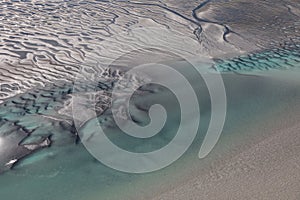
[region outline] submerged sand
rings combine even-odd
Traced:
[[[22,200],[27,199],[64,200],[136,199],[300,199],[299,139],[299,72],[291,71],[299,66],[299,5],[293,1],[283,1],[272,10],[273,1],[265,1],[262,6],[241,1],[220,1],[216,5],[214,0],[197,10],[198,2],[169,0],[164,2],[154,1],[147,3],[140,1],[84,2],[80,1],[34,2],[2,2],[3,12],[0,38],[1,42],[0,68],[1,76],[0,112],[2,129],[1,136],[19,136],[13,141],[15,148],[21,148],[26,152],[16,158],[21,158],[30,153],[9,171],[10,165],[5,168],[6,172],[0,176],[0,196],[4,199]],[[195,142],[185,155],[169,167],[154,173],[139,175],[121,173],[106,167],[92,157],[78,141],[72,122],[72,116],[70,95],[74,78],[79,72],[82,62],[92,70],[108,73],[97,66],[102,55],[97,51],[102,48],[102,41],[124,30],[129,31],[139,26],[146,27],[150,26],[167,28],[171,31],[178,31],[194,40],[199,46],[201,55],[211,56],[216,60],[226,57],[231,58],[237,55],[246,55],[222,62],[214,67],[222,70],[228,98],[228,110],[226,123],[220,141],[210,155],[201,161],[197,156],[210,117],[207,91],[199,94],[201,98],[202,126]],[[52,140],[51,147],[32,153],[32,143],[41,142],[48,137]],[[0,158],[2,166],[15,160],[15,151],[12,150]],[[103,76],[108,86],[112,77],[123,69],[121,64],[120,69],[110,71],[108,75]],[[105,94],[101,98],[101,109],[105,108],[109,97]],[[270,70],[283,70],[273,77]],[[290,72],[294,78],[286,77],[282,75]],[[256,9],[260,11],[253,15],[249,12]],[[120,50],[123,44],[119,43],[115,48]],[[259,51],[259,53],[248,55],[250,51]],[[30,133],[31,137],[20,143]],[[242,8],[243,12],[233,15],[237,12]],[[183,49],[191,52],[195,49]]]
[[[191,157],[189,161],[189,168],[181,172],[187,173],[181,177],[181,181],[174,185],[170,183],[169,188],[162,189],[150,198],[145,199],[233,199],[299,199],[300,195],[300,178],[299,174],[300,170],[300,137],[299,133],[300,129],[299,122],[300,108],[299,103],[299,93],[297,87],[300,81],[291,81],[291,79],[277,78],[234,75],[224,76],[225,85],[238,85],[236,89],[228,88],[229,102],[228,119],[224,129],[223,134],[218,144],[211,154],[204,159],[197,161],[195,157]],[[247,84],[251,87],[260,87],[264,89],[258,88],[246,97],[251,90],[247,90]],[[242,84],[246,91],[239,88]],[[245,98],[236,98],[241,95]],[[265,94],[261,93],[265,89]],[[231,100],[236,99],[235,103]],[[234,112],[235,108],[239,111]],[[273,90],[270,86],[274,86]]]

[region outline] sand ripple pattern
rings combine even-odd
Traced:
[[[182,18],[182,22],[177,22],[179,16],[159,5],[163,4],[157,1],[149,5],[137,2],[134,3],[121,1],[110,2],[106,1],[77,1],[5,1],[0,3],[1,12],[0,17],[1,22],[0,27],[0,82],[4,84],[7,90],[13,90],[13,92],[1,92],[0,96],[0,100],[3,100],[14,95],[32,88],[36,86],[43,86],[48,83],[53,83],[57,81],[67,81],[72,82],[74,77],[79,70],[82,62],[88,63],[90,59],[91,65],[97,64],[97,58],[102,55],[97,55],[97,48],[102,48],[98,45],[102,40],[116,33],[130,29],[130,27],[139,25],[166,26],[184,30],[193,37],[192,29],[187,26],[190,24],[189,20]]]
[[[226,0],[208,0],[201,6],[196,9],[195,12],[196,17],[202,20],[211,22],[215,24],[220,24],[225,26],[229,29],[225,35],[225,39],[229,42],[243,49],[254,50],[260,49],[277,48],[292,45],[299,44],[300,40],[300,5],[298,0],[264,0],[266,1],[256,0],[251,1],[243,0],[228,1]],[[243,39],[238,41],[237,36],[241,37]],[[248,47],[244,46],[248,43]]]
[[[230,9],[222,7],[223,18],[216,18],[214,14],[221,8],[216,1],[209,1],[199,6],[199,2],[191,0],[150,0],[146,2],[141,0],[129,1],[118,0],[114,1],[101,0],[95,1],[74,0],[70,1],[56,0],[27,0],[17,1],[0,1],[0,120],[1,130],[0,134],[1,142],[12,144],[12,148],[0,154],[0,173],[11,167],[22,158],[41,148],[48,147],[53,140],[55,145],[75,144],[78,140],[72,121],[70,108],[72,103],[72,83],[80,70],[83,63],[89,66],[89,73],[97,72],[103,75],[103,81],[99,86],[102,93],[97,94],[99,99],[98,112],[105,110],[110,99],[109,91],[113,83],[122,73],[122,63],[114,69],[103,69],[99,61],[101,56],[98,50],[102,48],[101,41],[121,32],[141,26],[163,27],[180,32],[198,41],[205,54],[211,56],[231,53],[240,55],[245,50],[260,50],[260,53],[239,57],[225,61],[218,61],[216,68],[221,71],[247,71],[299,66],[299,20],[300,12],[296,0],[289,4],[284,1],[285,13],[278,9],[273,10],[276,14],[281,15],[288,13],[284,18],[277,18],[264,28],[264,12],[256,13],[260,23],[254,23],[252,27],[238,25],[241,20],[237,18],[228,18]],[[254,34],[257,35],[259,46],[248,48],[254,42],[248,38]],[[122,44],[118,44],[115,48],[111,48],[112,52],[121,50]],[[225,5],[232,5],[237,9],[238,3],[229,2]],[[279,30],[274,38],[274,30]],[[267,47],[268,51],[261,51]],[[280,40],[280,44],[275,43]]]
[[[66,144],[73,144],[77,142],[77,138],[73,124],[70,109],[72,102],[71,95],[74,78],[80,70],[83,63],[89,66],[89,73],[103,74],[103,82],[98,84],[103,93],[99,94],[98,112],[100,113],[107,107],[110,97],[106,91],[110,89],[116,78],[122,74],[118,69],[102,69],[98,59],[101,55],[96,50],[101,49],[100,42],[120,31],[127,31],[132,27],[141,25],[162,26],[186,31],[187,35],[194,37],[192,24],[196,24],[188,18],[178,14],[159,1],[152,1],[146,4],[142,2],[106,1],[64,1],[0,1],[0,117],[1,131],[0,135],[1,141],[6,144],[11,144],[12,148],[0,154],[0,173],[10,168],[21,159],[39,149],[50,145],[51,141],[56,141],[52,146],[60,146]]]
[[[277,49],[269,50],[262,52],[245,55],[235,58],[227,60],[217,60],[217,64],[215,66],[216,69],[221,72],[251,73],[262,72],[273,70],[287,70],[296,69],[296,70],[300,68],[300,48],[294,48],[292,49],[286,48],[282,49]]]

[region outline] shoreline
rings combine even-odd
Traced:
[[[217,197],[213,196],[214,192],[209,191],[211,187],[217,191],[223,187],[227,189],[226,184],[236,184],[234,189],[238,190],[240,184],[247,184],[247,181],[240,183],[232,178],[236,178],[236,173],[240,173],[238,177],[242,174],[253,173],[252,178],[256,177],[256,171],[272,169],[269,167],[280,163],[283,168],[286,162],[280,162],[276,163],[276,157],[282,158],[281,149],[288,153],[290,148],[296,148],[300,143],[300,135],[298,138],[297,133],[293,132],[293,127],[299,129],[297,117],[300,112],[300,107],[296,104],[296,100],[290,99],[286,105],[277,107],[277,104],[281,104],[280,101],[274,104],[270,104],[270,108],[264,110],[260,113],[256,113],[260,108],[253,109],[249,105],[249,112],[253,112],[252,116],[248,117],[253,121],[236,122],[236,124],[228,123],[218,144],[213,151],[207,158],[200,160],[196,157],[197,149],[197,145],[187,152],[184,158],[173,164],[177,171],[171,173],[178,178],[174,178],[175,182],[165,182],[165,188],[156,187],[159,188],[152,197],[143,198],[140,196],[131,199],[151,199],[155,200],[162,199],[202,199],[210,199],[203,194],[212,192],[211,199],[220,199],[224,193]],[[269,155],[274,159],[267,165],[260,166]],[[233,116],[234,112],[230,112],[231,120],[240,118],[243,115],[237,116]],[[293,151],[294,154],[284,154],[289,158],[294,156],[299,151]],[[286,130],[291,130],[291,136],[287,137],[285,134]],[[235,75],[230,78],[236,77],[240,77],[244,80],[245,76]],[[233,190],[229,194],[233,195],[234,188],[230,188]],[[276,80],[276,81],[279,86],[281,81]],[[242,109],[236,108],[242,112],[246,112]],[[278,152],[273,155],[270,152]],[[253,76],[249,79],[258,78]],[[282,142],[279,140],[286,137]],[[247,187],[241,189],[247,190]],[[209,183],[216,184],[213,186]],[[287,114],[288,118],[284,118]],[[179,162],[187,162],[182,164]],[[286,170],[285,173],[290,173]],[[259,184],[264,184],[264,181]]]
[[[209,176],[199,172],[198,178],[194,178],[176,188],[157,196],[152,200],[157,200],[162,199],[166,200],[171,199],[197,199],[201,198],[218,199],[255,199],[259,198],[270,199],[298,199],[300,195],[299,188],[300,156],[298,155],[300,143],[300,137],[298,133],[300,130],[300,126],[296,125],[288,130],[285,129],[280,131],[238,155],[229,161],[219,166],[219,169],[209,172]],[[211,178],[212,173],[214,178]]]
[[[267,171],[277,165],[283,168],[287,165],[287,169],[296,162],[300,162],[300,157],[292,161],[299,151],[300,138],[294,130],[300,130],[297,117],[300,112],[300,106],[296,104],[300,94],[297,94],[295,99],[288,96],[289,99],[282,105],[280,98],[273,103],[271,102],[268,108],[268,95],[272,100],[284,94],[292,94],[293,89],[298,84],[290,83],[283,84],[281,80],[265,77],[232,75],[228,75],[225,79],[225,83],[238,85],[238,83],[243,84],[238,90],[236,88],[229,92],[232,99],[236,99],[234,95],[239,95],[243,96],[246,92],[239,94],[238,91],[243,90],[242,86],[247,87],[246,83],[258,82],[257,85],[261,83],[259,79],[268,84],[265,89],[261,89],[261,93],[270,90],[272,85],[274,90],[266,93],[264,97],[256,96],[256,99],[248,99],[245,97],[242,107],[237,106],[236,110],[238,113],[230,109],[229,114],[229,119],[220,140],[214,150],[204,159],[200,160],[197,156],[201,139],[196,141],[184,156],[167,168],[154,173],[143,175],[139,177],[133,182],[129,182],[129,185],[121,185],[113,189],[117,194],[108,200],[117,199],[120,190],[126,192],[126,196],[122,196],[123,199],[156,200],[162,199],[166,200],[170,199],[211,199],[224,199],[224,193],[218,193],[218,190],[228,189],[228,193],[225,199],[240,199],[245,196],[237,196],[244,194],[248,197],[258,191],[262,197],[277,194],[269,191],[265,194],[263,190],[252,189],[251,191],[247,191],[248,178],[260,179],[259,172],[264,171],[266,179],[274,176],[274,170],[280,171],[275,167],[271,174]],[[271,189],[281,183],[281,178],[272,181]],[[294,173],[285,170],[277,176],[283,177]],[[265,183],[263,178],[259,183],[252,181],[257,184],[251,187],[263,187]],[[282,192],[282,195],[298,195],[298,192],[289,193]],[[295,188],[297,179],[292,179],[290,184]],[[283,91],[290,89],[287,93],[278,92],[274,94],[274,91]],[[283,85],[282,88],[276,89],[278,85]],[[269,158],[271,159],[266,164],[265,161]],[[230,100],[232,107],[235,103]],[[247,106],[248,101],[253,103]],[[261,99],[259,106],[258,99]],[[289,199],[296,199],[291,196]],[[285,134],[290,133],[289,137]],[[245,176],[243,180],[243,173]]]
[[[206,158],[209,160],[208,168],[196,167],[190,175],[185,177],[185,181],[183,181],[175,187],[156,195],[151,199],[155,200],[164,199],[164,200],[173,199],[255,199],[261,198],[268,199],[293,199],[297,200],[300,196],[299,189],[300,156],[298,154],[300,150],[300,137],[299,133],[300,127],[297,117],[300,112],[300,107],[290,100],[291,105],[287,105],[288,110],[283,107],[277,109],[281,115],[274,116],[273,110],[268,114],[271,118],[265,118],[266,122],[261,124],[251,123],[253,127],[246,129],[249,137],[239,134],[235,134],[225,139],[225,135],[220,141],[220,146],[216,148],[210,157],[215,157],[215,159]],[[239,144],[229,150],[229,154],[225,154],[221,155],[222,151],[222,146],[230,145],[239,141]],[[237,141],[233,141],[234,135],[241,135]],[[258,114],[258,117],[268,117],[264,114]],[[208,162],[200,159],[199,165],[202,162]],[[243,126],[240,122],[239,126]]]

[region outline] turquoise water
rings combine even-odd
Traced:
[[[262,76],[244,76],[233,74],[223,74],[224,82],[227,90],[228,106],[227,118],[221,139],[212,153],[205,160],[198,160],[197,155],[210,118],[208,93],[206,89],[198,91],[198,96],[200,100],[201,114],[201,123],[197,138],[192,146],[185,155],[171,166],[157,172],[141,175],[128,174],[115,171],[103,165],[91,156],[78,140],[72,121],[71,116],[57,113],[61,109],[66,107],[65,101],[71,98],[67,96],[73,91],[70,84],[59,84],[43,89],[37,89],[14,97],[0,105],[2,125],[2,130],[1,134],[4,139],[8,135],[20,135],[21,132],[25,133],[20,140],[27,138],[19,145],[35,142],[44,137],[50,137],[52,142],[51,146],[39,150],[32,154],[21,159],[12,169],[5,172],[1,175],[0,183],[1,187],[0,194],[7,199],[21,200],[26,199],[43,199],[47,200],[66,199],[130,199],[134,198],[141,199],[153,196],[157,192],[166,190],[183,182],[196,170],[205,170],[215,159],[237,154],[231,150],[238,148],[242,149],[251,146],[251,142],[256,136],[265,137],[271,133],[264,133],[256,130],[272,126],[275,121],[284,118],[284,112],[289,112],[300,98],[299,88],[299,82],[291,82],[288,78],[284,81]],[[149,143],[130,142],[127,138],[112,136],[116,143],[138,151],[149,147]],[[173,119],[167,123],[167,128],[163,130],[171,136],[166,138],[164,134],[151,141],[163,145],[172,138],[172,132],[176,130],[177,120]],[[286,55],[282,58],[275,58],[285,62],[294,63],[294,67],[298,67],[292,52],[290,56]],[[260,64],[267,61],[258,59],[252,62],[252,66],[257,65],[260,70]],[[170,103],[168,94],[161,101],[167,101],[171,107],[175,105]],[[16,151],[12,150],[9,155],[12,159]],[[110,116],[105,113],[100,118]],[[19,127],[11,130],[11,125]],[[150,144],[150,149],[158,144]],[[248,66],[243,65],[241,72]],[[205,84],[201,80],[198,85]],[[177,112],[169,110],[173,115]],[[148,104],[146,97],[144,103]],[[268,52],[262,55],[269,55]],[[273,64],[272,60],[269,65]]]
[[[294,45],[290,48],[280,49],[267,50],[260,52],[242,56],[236,58],[223,61],[219,61],[215,66],[216,69],[221,72],[238,72],[236,73],[258,72],[262,71],[265,72],[271,70],[291,70],[299,68],[300,54],[299,45]]]
[[[298,122],[300,94],[299,87],[300,52],[299,39],[299,16],[296,2],[286,6],[284,2],[264,1],[265,5],[258,8],[256,3],[244,7],[244,1],[208,1],[201,5],[196,1],[152,1],[148,3],[136,1],[83,1],[79,0],[35,1],[0,1],[0,82],[0,198],[16,200],[89,200],[150,199],[154,196],[184,183],[200,172],[211,174],[211,169],[223,161],[235,156],[265,138],[273,134],[273,128],[284,129]],[[244,51],[244,55],[224,60],[216,57],[212,75],[217,71],[222,72],[228,99],[228,110],[224,130],[218,143],[209,156],[202,160],[198,160],[198,153],[211,117],[209,95],[202,78],[193,75],[195,71],[187,71],[184,65],[179,68],[181,73],[191,80],[198,96],[201,113],[200,129],[193,144],[181,158],[170,166],[157,172],[139,175],[122,173],[106,167],[90,155],[81,143],[74,125],[72,113],[72,98],[74,78],[80,71],[82,63],[87,64],[89,73],[100,72],[103,77],[103,82],[97,83],[97,90],[102,92],[96,106],[99,122],[107,128],[110,139],[125,149],[141,152],[162,147],[172,139],[178,127],[178,103],[170,92],[164,89],[153,88],[134,101],[138,106],[132,106],[136,122],[143,125],[148,124],[147,109],[154,103],[163,103],[171,117],[162,131],[148,141],[136,140],[124,136],[111,120],[111,113],[105,109],[109,108],[110,93],[116,77],[122,73],[122,66],[129,63],[120,63],[108,70],[102,71],[98,58],[102,56],[98,51],[106,39],[125,30],[147,26],[162,27],[179,32],[193,39],[202,48],[200,54],[215,53],[221,56],[230,54],[239,55]],[[204,17],[201,13],[208,5],[221,11]],[[248,44],[256,48],[248,55]],[[113,46],[112,51],[124,50]],[[274,5],[275,9],[269,9],[268,4]],[[252,13],[256,8],[261,12]],[[240,39],[248,42],[240,44]],[[171,56],[164,60],[170,60]],[[85,132],[84,126],[81,130]]]

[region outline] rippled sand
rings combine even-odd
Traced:
[[[143,1],[4,1],[0,3],[0,127],[0,198],[17,200],[30,199],[151,199],[155,196],[159,199],[220,199],[262,198],[269,199],[299,199],[299,142],[298,131],[299,105],[299,82],[297,78],[300,59],[300,9],[298,1],[230,1],[214,0],[205,2],[188,0]],[[203,96],[203,124],[196,142],[183,158],[168,168],[158,172],[139,176],[120,173],[107,168],[92,158],[80,143],[72,118],[72,97],[74,78],[80,74],[83,65],[89,69],[88,73],[97,73],[102,75],[102,83],[97,89],[101,91],[98,95],[97,112],[107,128],[115,131],[111,123],[104,120],[110,116],[105,111],[109,105],[112,85],[124,72],[127,63],[120,63],[108,70],[102,68],[103,57],[121,51],[123,43],[113,43],[108,47],[101,46],[104,40],[125,31],[148,26],[157,27],[179,32],[195,41],[201,50],[200,54],[211,58],[215,61],[214,69],[223,73],[229,100],[228,116],[223,135],[218,145],[210,157],[199,161],[197,155],[209,117],[209,101]],[[110,51],[107,55],[100,54],[104,50]]]

